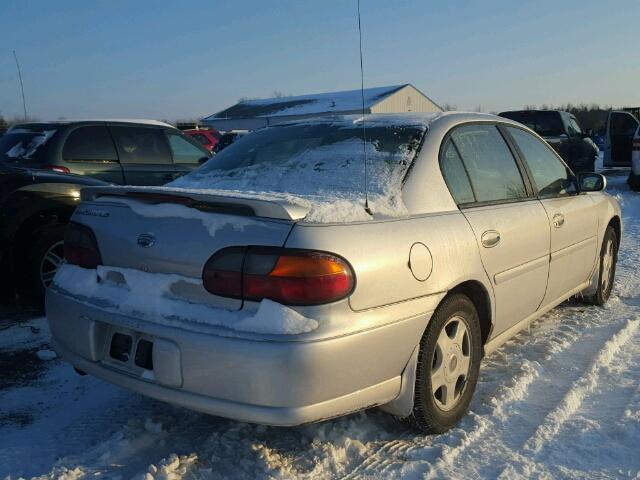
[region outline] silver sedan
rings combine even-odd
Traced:
[[[61,267],[47,295],[47,312],[56,351],[76,368],[151,397],[215,415],[270,425],[293,425],[322,420],[376,405],[428,432],[445,432],[466,413],[479,375],[481,359],[540,316],[572,296],[602,306],[610,296],[622,230],[619,203],[604,192],[607,180],[595,172],[575,176],[558,155],[534,132],[511,120],[483,114],[440,114],[370,115],[365,118],[335,117],[273,126],[245,136],[194,172],[163,188],[98,187],[85,189],[65,237],[66,264]]]

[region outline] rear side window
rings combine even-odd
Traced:
[[[178,134],[168,132],[168,138],[173,154],[174,163],[183,164],[197,164],[208,158],[208,155],[199,148]]]
[[[476,200],[461,158],[455,146],[451,140],[448,140],[443,151],[441,159],[441,169],[446,183],[457,205],[468,203],[472,203]]]
[[[533,177],[533,180],[541,197],[557,196],[575,193],[576,189],[571,172],[557,157],[547,145],[529,133],[521,129],[513,127],[506,127],[524,156]]]
[[[70,134],[65,142],[63,149],[63,159],[66,161],[117,161],[118,157],[110,134],[106,126],[89,126],[76,129]]]
[[[121,163],[128,164],[171,164],[171,154],[168,143],[162,130],[155,128],[114,126],[110,128],[116,144]]]
[[[468,173],[471,185],[477,202],[486,202],[509,201],[528,197],[522,176],[514,158],[505,141],[495,125],[474,124],[460,127],[454,130],[450,138],[454,143]]]

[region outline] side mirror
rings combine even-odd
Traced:
[[[589,172],[587,173],[578,173],[578,186],[580,192],[597,192],[605,190],[607,184],[606,177],[600,174],[596,173]]]

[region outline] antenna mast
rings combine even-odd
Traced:
[[[361,16],[360,13],[360,0],[357,0],[358,23],[359,39],[360,71],[361,69],[361,94],[362,116],[363,140],[364,168],[364,182],[365,204],[365,211],[371,215],[371,211],[368,202],[368,175],[367,166],[366,143],[365,107],[364,92],[364,80],[363,65],[362,42]]]
[[[27,119],[26,101],[25,100],[24,90],[20,67],[18,60],[17,55],[15,50],[13,50],[13,54],[18,72],[19,77],[19,81],[21,90],[23,107],[24,117],[25,122]]]

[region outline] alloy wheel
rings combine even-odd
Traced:
[[[60,241],[55,243],[47,250],[40,263],[40,279],[42,284],[45,289],[50,286],[57,271],[64,259],[64,241]]]
[[[609,290],[611,282],[612,270],[614,259],[614,249],[613,242],[610,238],[607,244],[606,249],[603,256],[602,263],[602,275],[601,280],[602,290],[603,294],[607,294]]]
[[[436,404],[441,410],[447,411],[453,409],[459,402],[466,385],[470,370],[471,360],[471,337],[468,326],[462,317],[454,316],[448,320],[440,332],[432,360],[431,373],[431,391]]]

